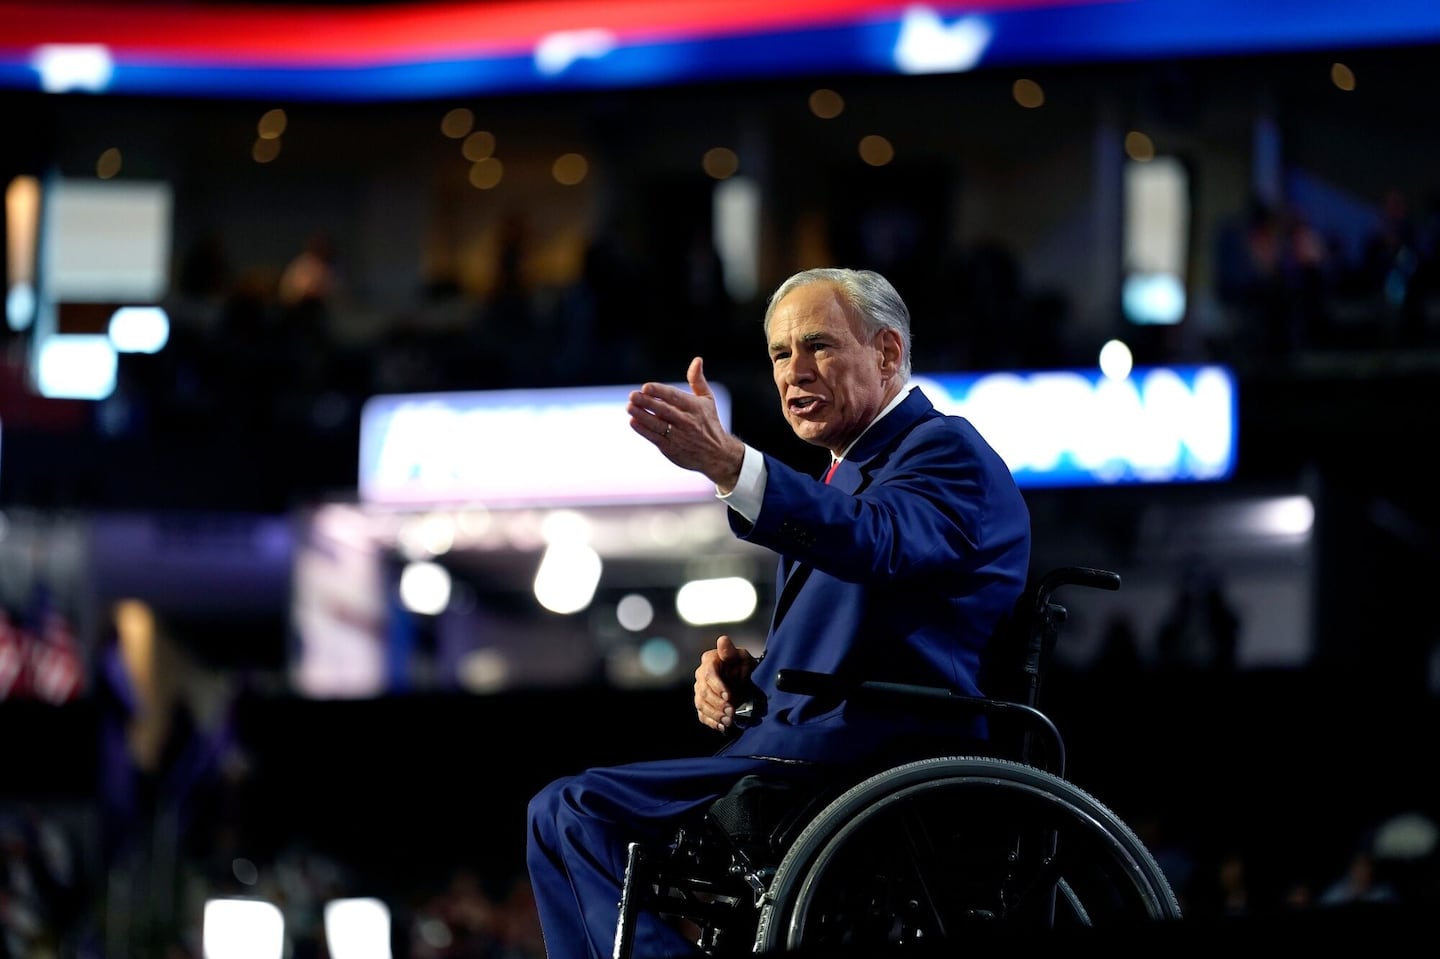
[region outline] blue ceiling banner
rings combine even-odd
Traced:
[[[0,2],[0,88],[65,93],[368,101],[547,91],[624,88],[787,76],[953,74],[973,69],[1423,45],[1440,41],[1440,4],[1430,0],[1396,0],[1365,4],[1336,0],[1008,0],[900,4],[878,0],[702,0],[577,4],[563,0],[505,0],[482,3],[403,3],[328,7],[223,3],[205,6],[51,1],[44,4]]]

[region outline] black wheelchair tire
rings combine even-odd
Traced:
[[[876,948],[898,935],[911,949],[980,930],[1052,931],[1059,925],[1084,928],[1180,918],[1180,905],[1160,865],[1136,833],[1107,807],[1074,783],[1047,771],[1012,760],[983,756],[949,756],[915,761],[874,774],[837,796],[798,833],[779,863],[761,905],[754,952],[765,953],[824,948]],[[868,883],[892,897],[898,888],[904,906],[922,916],[909,928],[879,911],[849,902]],[[954,807],[955,814],[937,825],[921,825],[923,847],[937,846],[928,860],[916,854],[915,822],[932,822],[936,811]],[[1044,848],[1041,855],[1015,856],[1012,841]],[[978,876],[961,879],[961,872],[978,867]],[[932,842],[936,833],[947,833],[938,844]]]

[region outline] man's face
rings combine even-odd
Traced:
[[[780,301],[771,317],[768,335],[772,372],[786,418],[797,436],[810,443],[825,447],[838,454],[869,424],[893,395],[899,351],[899,335],[886,330],[868,340],[862,338],[858,320],[850,319],[831,285],[817,282],[794,289]]]

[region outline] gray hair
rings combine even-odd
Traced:
[[[908,381],[911,373],[911,339],[909,310],[899,293],[885,277],[873,271],[842,268],[813,268],[796,273],[783,282],[769,297],[764,317],[764,328],[768,337],[773,312],[780,301],[797,288],[815,283],[828,283],[835,289],[850,312],[859,319],[862,333],[871,339],[883,329],[896,330],[902,340],[902,355],[898,371],[902,381]]]

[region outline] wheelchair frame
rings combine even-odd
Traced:
[[[781,671],[776,683],[785,690],[933,711],[955,718],[984,715],[995,733],[983,746],[967,739],[957,753],[944,752],[839,779],[820,777],[796,791],[748,781],[747,814],[736,814],[740,787],[710,805],[702,821],[681,828],[663,848],[630,843],[612,959],[632,959],[637,915],[648,910],[690,927],[702,954],[716,958],[797,950],[915,949],[988,932],[1084,929],[1180,918],[1180,905],[1161,867],[1132,828],[1086,791],[1066,779],[1064,737],[1039,706],[1041,681],[1068,611],[1051,597],[1064,585],[1118,590],[1118,573],[1075,565],[1052,570],[1025,592],[1011,622],[987,655],[987,677],[1002,696],[964,697],[946,689],[869,681],[850,683],[816,672]],[[755,794],[765,798],[762,815],[753,814]]]

